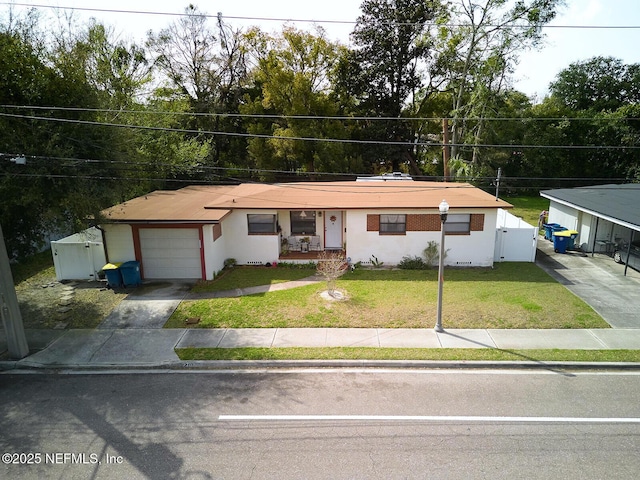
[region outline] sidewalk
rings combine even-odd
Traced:
[[[181,367],[187,363],[178,359],[174,348],[312,347],[421,348],[487,348],[507,350],[549,349],[600,350],[622,349],[640,350],[640,319],[637,314],[640,303],[640,273],[631,270],[629,277],[621,276],[623,266],[616,264],[607,256],[567,255],[554,255],[551,245],[540,239],[537,264],[595,308],[614,328],[608,329],[546,329],[542,330],[490,329],[453,329],[437,334],[429,324],[423,329],[330,328],[166,329],[161,328],[182,299],[191,299],[247,295],[296,287],[320,281],[319,277],[309,277],[299,281],[216,293],[192,294],[178,284],[144,295],[135,293],[126,298],[98,328],[93,330],[27,330],[26,334],[32,355],[18,361],[0,361],[0,370],[19,368],[92,368]],[[6,351],[4,332],[0,329],[0,354]],[[218,366],[222,362],[199,362]],[[240,365],[244,362],[225,362]]]
[[[478,330],[453,329],[438,334],[432,329],[356,329],[348,328],[274,329],[111,329],[54,331],[50,330],[31,330],[26,332],[31,347],[47,347],[19,361],[0,361],[0,370],[19,368],[84,368],[181,367],[186,364],[175,353],[174,348],[197,347],[203,348],[274,347],[342,347],[423,348],[489,348],[509,350],[544,349],[576,349],[581,350],[640,349],[640,329],[530,330],[496,329]]]

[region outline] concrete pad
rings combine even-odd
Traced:
[[[378,329],[378,334],[380,347],[391,348],[439,348],[440,346],[436,332],[432,329]]]
[[[325,347],[327,338],[327,328],[287,328],[285,329],[277,329],[273,343],[273,347]]]
[[[90,329],[78,329],[67,331],[45,349],[23,359],[21,363],[29,364],[34,363],[46,365],[79,365],[91,363],[94,355],[113,334],[109,331],[98,331]]]
[[[326,347],[380,347],[377,333],[377,329],[369,328],[329,328],[327,331]]]
[[[277,328],[266,328],[262,329],[258,328],[248,328],[246,329],[227,329],[225,332],[223,337],[218,346],[220,348],[228,348],[259,347],[267,348],[272,346]]]
[[[507,349],[582,349],[587,350],[600,349],[604,348],[603,344],[596,339],[588,330],[576,329],[540,329],[536,330],[516,329],[493,329],[488,331],[494,340],[498,348]]]
[[[496,346],[494,341],[486,330],[454,329],[446,329],[444,333],[436,333],[441,346],[444,348],[495,348]]]
[[[182,337],[176,346],[176,348],[217,348],[225,333],[226,329],[187,329]]]
[[[112,334],[91,359],[91,364],[110,365],[153,364],[161,362],[179,361],[178,357],[174,351],[176,345],[185,332],[181,329],[137,329],[135,330],[117,330],[111,331]],[[109,332],[105,330],[95,332]]]
[[[28,344],[30,350],[40,350],[45,348],[54,341],[62,336],[65,332],[63,331],[51,329],[26,329],[25,334]]]
[[[640,349],[640,329],[593,329],[589,331],[607,347],[605,348],[614,349],[623,349],[636,350]]]
[[[105,319],[98,327],[98,329],[135,329],[162,328],[184,297],[190,288],[189,284],[172,282],[174,283],[158,283],[146,284],[138,288],[128,295]]]

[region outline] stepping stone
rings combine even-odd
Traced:
[[[52,328],[55,330],[62,330],[67,328],[68,324],[67,322],[57,322],[55,326]]]
[[[61,300],[59,303],[60,306],[66,307],[72,304],[72,300],[71,299],[67,299],[65,300]]]
[[[72,310],[72,308],[68,306],[63,306],[63,307],[58,309],[58,313],[62,313],[63,314],[68,312]]]

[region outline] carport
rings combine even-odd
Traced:
[[[620,254],[625,263],[624,276],[628,273],[628,260],[632,243],[640,237],[637,232],[640,232],[640,184],[612,184],[577,188],[549,190],[540,192],[541,196],[550,200],[549,222],[559,224],[579,232],[578,241],[582,251],[590,253],[604,253],[611,256],[622,247]]]

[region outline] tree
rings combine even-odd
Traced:
[[[625,65],[621,59],[599,56],[586,61],[573,63],[567,68],[560,72],[550,86],[551,95],[566,106],[576,110],[613,111],[627,104],[636,104],[640,102],[640,64]]]
[[[345,98],[352,98],[358,115],[372,117],[392,117],[392,121],[368,121],[361,126],[361,137],[365,140],[412,143],[416,138],[415,123],[398,121],[407,113],[407,106],[417,101],[417,94],[425,85],[425,68],[431,53],[429,32],[431,23],[441,11],[440,1],[430,0],[364,0],[361,7],[362,13],[351,36],[355,48],[345,53],[339,65],[338,89]],[[376,146],[363,147],[363,156],[373,163],[372,167],[385,165],[384,169],[400,170],[401,165],[408,164],[412,173],[420,174],[416,148],[401,146]],[[414,106],[410,111],[417,112],[421,109]]]
[[[247,74],[242,32],[231,28],[219,17],[216,26],[215,31],[209,27],[207,17],[191,4],[185,11],[186,15],[156,34],[150,31],[147,42],[147,47],[155,57],[155,64],[168,82],[165,86],[176,91],[189,100],[191,110],[195,115],[191,118],[185,117],[188,121],[183,128],[203,131],[228,131],[232,133],[241,133],[245,130],[239,119],[220,115],[236,112],[246,86]],[[235,165],[246,156],[246,143],[237,136],[214,135],[208,163],[213,166]],[[204,143],[208,141],[206,134],[191,134]]]
[[[339,139],[346,138],[347,129],[342,122],[327,117],[339,115],[340,107],[331,91],[331,73],[340,51],[339,46],[328,41],[323,29],[317,29],[314,35],[287,26],[279,36],[271,36],[257,30],[251,31],[247,36],[255,65],[252,72],[255,89],[245,95],[245,102],[240,108],[241,113],[251,115],[270,115],[270,118],[253,118],[247,126],[249,133],[273,138],[256,137],[249,140],[249,153],[256,167],[261,169],[309,173],[320,172],[347,172],[354,166],[346,146],[338,142],[300,140],[306,138],[318,138]],[[263,173],[262,179],[275,177]]]
[[[478,143],[484,133],[484,121],[466,122],[466,117],[484,118],[497,93],[508,88],[507,78],[517,60],[519,53],[526,49],[538,47],[543,37],[542,27],[555,17],[557,8],[563,4],[563,0],[453,0],[446,18],[441,19],[442,25],[439,32],[438,57],[432,76],[443,76],[447,79],[448,87],[453,93],[452,116],[452,158],[458,154],[459,144],[463,142]],[[478,161],[478,150],[474,150],[473,161]]]
[[[339,297],[338,292],[336,292],[336,280],[347,271],[348,265],[342,252],[325,252],[327,251],[321,253],[318,259],[317,272],[324,277],[327,283],[327,291],[330,296],[335,297]]]

